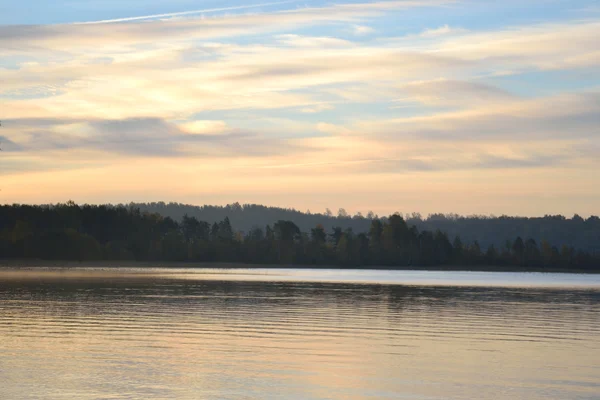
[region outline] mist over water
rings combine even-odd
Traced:
[[[84,269],[73,271],[56,270],[0,271],[0,399],[109,399],[113,398],[156,399],[595,399],[600,391],[600,280],[597,275],[389,271],[271,270],[116,270]]]

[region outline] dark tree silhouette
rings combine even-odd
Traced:
[[[287,264],[356,267],[372,267],[403,268],[415,266],[467,266],[474,269],[483,266],[508,266],[521,270],[550,268],[563,270],[600,272],[600,254],[596,251],[588,251],[570,244],[554,243],[544,239],[538,242],[534,237],[507,239],[498,248],[493,244],[483,247],[479,240],[464,241],[457,234],[451,244],[446,232],[439,230],[424,230],[412,225],[398,213],[385,218],[369,220],[364,230],[358,231],[350,227],[335,226],[328,229],[323,225],[315,224],[307,234],[292,220],[281,219],[263,229],[255,225],[243,233],[226,214],[221,221],[207,222],[185,213],[178,220],[155,213],[144,211],[134,206],[80,205],[71,202],[46,206],[12,205],[0,206],[0,258],[64,260],[140,260],[206,262],[231,262],[265,264]],[[585,220],[578,216],[569,222],[584,230],[589,229],[593,232],[599,221],[595,216]],[[239,213],[243,206],[230,207],[232,213]]]

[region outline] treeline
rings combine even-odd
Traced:
[[[230,219],[232,226],[237,230],[247,232],[257,226],[271,225],[280,220],[290,221],[297,225],[302,232],[308,232],[320,223],[328,232],[334,227],[349,228],[356,232],[366,232],[369,228],[371,219],[379,218],[373,213],[350,215],[343,209],[339,209],[335,213],[328,209],[321,213],[314,213],[309,210],[304,212],[291,208],[271,207],[262,205],[233,203],[224,206],[210,205],[197,206],[178,203],[153,202],[151,203],[130,203],[125,206],[139,208],[144,212],[157,213],[175,220],[180,221],[186,215],[211,224],[221,221],[226,217]]]
[[[304,233],[293,221],[282,220],[243,232],[234,229],[228,217],[212,224],[186,215],[179,221],[154,213],[144,212],[135,207],[100,205],[79,205],[69,202],[50,206],[36,206],[22,205],[0,206],[0,258],[29,258],[55,260],[127,260],[150,261],[231,262],[262,264],[332,265],[345,267],[470,266],[500,266],[573,270],[600,271],[600,255],[576,249],[566,245],[558,247],[546,241],[537,242],[533,239],[517,237],[504,243],[502,247],[490,246],[484,249],[477,241],[463,242],[458,236],[451,239],[442,231],[420,230],[397,214],[381,219],[370,219],[368,230],[361,232],[335,227],[327,231],[321,224]]]
[[[434,232],[439,229],[452,238],[458,236],[466,243],[477,241],[484,250],[493,244],[497,249],[504,246],[507,240],[513,240],[517,237],[532,238],[539,244],[544,240],[560,249],[564,245],[592,253],[600,251],[600,218],[593,216],[585,218],[575,215],[569,218],[559,215],[549,215],[542,217],[484,216],[480,215],[464,216],[453,214],[432,214],[424,217],[417,213],[404,213],[403,217],[409,225],[415,225],[420,231],[427,230]],[[143,211],[157,213],[179,221],[186,215],[211,223],[222,221],[225,217],[229,218],[233,227],[237,230],[247,232],[255,226],[262,226],[282,220],[292,221],[304,232],[308,232],[318,224],[322,225],[328,233],[335,227],[351,229],[355,232],[368,232],[372,219],[382,219],[372,212],[351,214],[342,209],[332,211],[328,209],[321,213],[303,212],[293,209],[266,206],[254,204],[243,204],[235,203],[224,206],[195,206],[177,203],[153,202],[155,203],[138,203],[127,205],[139,208]]]

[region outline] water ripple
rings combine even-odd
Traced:
[[[158,270],[121,274],[111,271],[60,272],[60,279],[49,270],[42,274],[0,271],[0,399],[108,399],[112,398],[157,399],[370,399],[593,399],[600,387],[600,291],[594,287],[573,285],[582,277],[567,277],[566,288],[546,277],[537,285],[529,275],[525,286],[516,284],[514,276],[501,278],[512,283],[499,285],[495,274],[489,285],[467,285],[473,278],[457,285],[415,284],[416,276],[411,277],[409,286],[386,281],[356,284],[343,281],[357,279],[356,271],[335,283],[333,271],[312,271],[311,280],[304,270],[298,279],[248,279],[248,274],[204,274],[186,271]],[[466,277],[464,272],[449,281]],[[265,274],[249,274],[255,278]]]

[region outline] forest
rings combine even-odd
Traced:
[[[565,244],[553,244],[546,240],[519,236],[506,240],[500,247],[492,244],[484,248],[478,241],[463,240],[458,236],[450,236],[441,230],[422,230],[398,213],[384,218],[370,217],[364,232],[338,226],[327,229],[319,222],[305,232],[293,221],[283,219],[244,231],[235,228],[228,216],[219,221],[207,222],[185,214],[178,220],[153,212],[144,211],[132,205],[78,205],[71,201],[63,204],[39,206],[27,205],[0,205],[0,259],[76,260],[80,261],[113,260],[249,263],[254,264],[336,266],[348,268],[363,267],[407,268],[413,266],[465,266],[474,269],[483,266],[511,267],[517,269],[538,269],[600,272],[600,254]]]
[[[513,240],[517,237],[532,238],[539,244],[543,240],[559,248],[563,245],[593,253],[600,252],[600,218],[592,215],[585,219],[578,215],[567,217],[560,215],[548,215],[541,217],[526,217],[477,215],[463,216],[456,214],[433,214],[426,216],[416,213],[397,213],[404,218],[407,224],[414,225],[421,231],[426,230],[434,232],[439,229],[452,238],[458,236],[465,242],[471,243],[477,241],[481,247],[486,249],[493,244],[497,248],[503,247],[507,240]],[[291,208],[269,207],[263,205],[234,203],[223,206],[208,205],[196,206],[178,203],[154,202],[156,203],[133,203],[128,205],[180,221],[186,215],[214,224],[228,217],[236,230],[247,232],[254,227],[274,223],[280,220],[292,221],[305,233],[320,223],[328,233],[336,227],[351,229],[355,232],[367,232],[370,228],[372,219],[386,220],[372,212],[351,214],[342,208],[334,212],[328,209],[321,213],[316,213],[309,210],[302,212]]]

